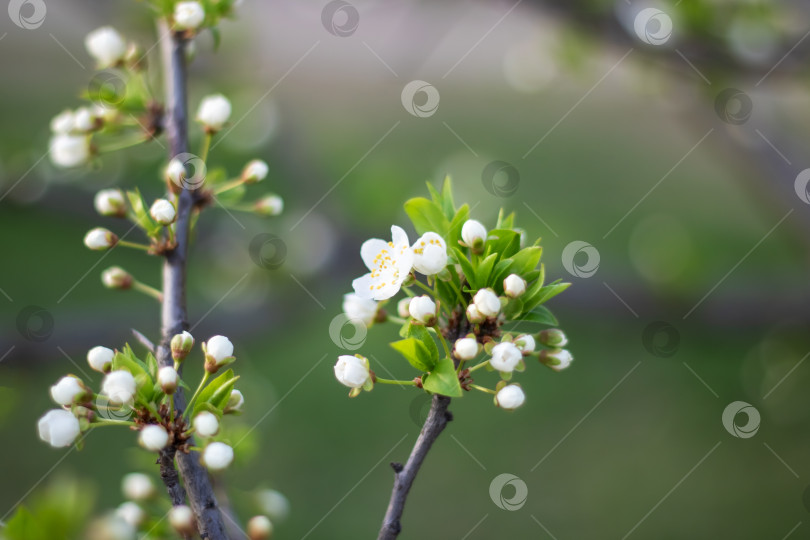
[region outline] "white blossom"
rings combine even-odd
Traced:
[[[205,447],[202,457],[202,461],[207,468],[212,471],[218,471],[227,468],[233,460],[234,456],[233,448],[226,444],[221,442],[212,442]]]
[[[50,395],[57,404],[64,406],[70,406],[80,397],[87,393],[80,379],[74,376],[69,375],[61,378],[57,383],[50,388]]]
[[[116,370],[107,374],[104,379],[102,385],[102,393],[106,395],[112,404],[124,404],[128,403],[133,399],[136,392],[136,381],[130,372],[123,370]]]
[[[179,375],[173,366],[162,366],[158,372],[158,383],[165,394],[173,394],[179,385]]]
[[[129,473],[123,477],[121,487],[123,495],[128,499],[136,501],[142,501],[151,498],[156,492],[155,487],[150,477],[142,473]]]
[[[180,362],[186,357],[193,347],[195,341],[192,335],[187,331],[183,331],[183,332],[174,336],[170,342],[170,346],[172,353],[173,360]]]
[[[233,389],[230,394],[229,399],[224,411],[226,413],[230,413],[240,411],[245,402],[242,392],[236,389]]]
[[[266,540],[271,537],[274,529],[272,523],[268,517],[262,515],[258,515],[253,517],[247,522],[246,531],[250,540]]]
[[[102,272],[102,283],[107,287],[113,289],[129,289],[131,286],[134,278],[125,270],[117,266],[114,266],[107,269]]]
[[[487,237],[487,230],[479,221],[471,219],[463,223],[461,234],[463,242],[468,246],[472,247],[478,243],[485,242]]]
[[[131,501],[128,501],[123,503],[116,509],[115,514],[121,519],[136,529],[143,523],[146,518],[146,514],[142,508],[136,503]]]
[[[170,181],[176,185],[181,186],[181,182],[185,177],[186,171],[184,162],[178,158],[171,159],[166,168],[165,174],[169,181]]]
[[[115,354],[113,350],[102,346],[96,346],[89,350],[87,354],[87,361],[91,368],[102,373],[109,371]]]
[[[454,346],[454,352],[456,357],[461,360],[470,360],[477,356],[479,348],[478,341],[474,338],[463,338],[456,340]]]
[[[85,39],[85,46],[88,52],[97,62],[98,67],[102,69],[116,65],[124,58],[127,48],[126,40],[112,27],[106,26],[97,29],[89,33]]]
[[[108,249],[116,244],[118,240],[118,237],[110,231],[101,227],[90,230],[85,236],[84,241],[85,246],[92,250],[99,251]]]
[[[367,359],[361,358],[351,355],[340,355],[334,367],[334,372],[337,379],[341,384],[351,388],[361,388],[366,384],[370,377],[369,368]]]
[[[350,320],[359,320],[367,327],[371,325],[376,315],[378,308],[377,301],[361,297],[354,293],[349,293],[344,295],[342,307],[344,313]]]
[[[174,11],[174,20],[176,28],[184,30],[196,30],[203,22],[205,18],[205,12],[201,4],[196,1],[183,1],[176,3]]]
[[[169,434],[163,426],[155,424],[150,424],[143,427],[141,430],[139,438],[139,444],[148,451],[159,451],[166,447],[169,441]]]
[[[275,194],[270,194],[260,199],[254,203],[254,211],[261,215],[272,216],[276,216],[282,213],[284,206],[284,202],[282,198]]]
[[[256,497],[257,503],[262,512],[266,514],[272,519],[281,522],[289,515],[290,509],[290,504],[288,500],[283,494],[276,490],[270,489],[265,489],[256,493]]]
[[[78,419],[69,411],[62,409],[55,409],[48,412],[38,420],[38,429],[39,437],[45,442],[54,447],[63,447],[70,446],[78,436],[80,432],[80,425]]]
[[[501,372],[512,372],[518,364],[522,358],[522,354],[518,348],[513,343],[507,342],[503,342],[494,346],[492,350],[492,357],[489,362],[493,368]]]
[[[195,416],[193,420],[193,426],[197,433],[202,437],[213,437],[219,430],[219,422],[216,416],[212,413],[208,411],[202,411]]]
[[[231,115],[231,105],[229,99],[220,94],[205,97],[201,102],[197,114],[197,120],[203,124],[209,132],[214,132],[221,130]]]
[[[521,387],[515,384],[504,386],[496,395],[496,401],[499,407],[508,410],[512,410],[521,406],[525,401],[525,395]]]
[[[410,297],[406,297],[399,300],[397,304],[397,310],[398,316],[402,318],[406,318],[410,316],[409,307],[411,299]]]
[[[92,131],[96,128],[96,117],[92,110],[86,107],[81,107],[75,111],[73,120],[74,122],[74,129],[79,132],[86,133]]]
[[[521,334],[513,341],[518,348],[523,354],[528,354],[534,351],[536,346],[535,340],[533,336],[529,334]]]
[[[253,183],[261,181],[265,179],[269,172],[269,166],[265,161],[257,159],[249,162],[242,171],[241,178],[247,183]]]
[[[51,120],[50,125],[51,131],[55,134],[69,134],[74,128],[75,124],[74,113],[70,109],[66,109]]]
[[[430,325],[434,323],[436,318],[436,305],[429,295],[424,295],[410,299],[409,312],[414,319],[427,325]]]
[[[474,323],[480,323],[482,322],[487,318],[481,314],[478,308],[474,302],[471,302],[468,306],[466,310],[466,316],[469,322]]]
[[[553,350],[543,350],[540,355],[540,360],[552,369],[559,372],[569,367],[574,359],[571,353],[565,349],[557,349]]]
[[[501,307],[500,299],[498,297],[492,289],[486,288],[488,289],[480,289],[475,295],[473,299],[477,309],[483,316],[491,318],[495,317],[499,314]]]
[[[126,212],[126,203],[124,193],[119,189],[105,189],[97,192],[94,198],[94,206],[97,212],[104,216],[112,216],[123,217]]]
[[[412,249],[414,254],[413,263],[413,268],[420,273],[426,275],[434,275],[440,272],[447,264],[448,257],[446,244],[443,238],[435,232],[428,232],[423,235],[413,244]]]
[[[165,226],[169,225],[175,221],[176,213],[174,205],[169,201],[165,199],[157,199],[150,208],[150,216],[158,223]]]
[[[506,295],[512,298],[516,298],[522,295],[526,290],[526,281],[516,274],[511,274],[505,278],[503,284],[504,291]]]
[[[391,226],[392,242],[386,242],[380,239],[371,239],[364,242],[361,247],[361,257],[370,272],[353,281],[353,289],[360,297],[381,300],[393,297],[400,289],[403,282],[408,276],[412,268],[414,255],[409,243],[407,235],[404,230],[397,226]]]
[[[87,136],[81,135],[62,134],[60,133],[52,137],[50,141],[50,156],[53,163],[59,167],[66,168],[71,168],[86,164],[90,160],[91,154],[90,144]]]
[[[195,526],[195,521],[193,512],[190,507],[183,505],[178,505],[171,508],[168,515],[168,519],[171,526],[180,534],[190,534],[194,532]]]
[[[226,360],[233,357],[234,347],[231,341],[225,336],[218,335],[210,338],[206,344],[206,352],[207,356],[211,357],[217,365],[221,365]]]

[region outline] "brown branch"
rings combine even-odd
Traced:
[[[165,254],[163,270],[162,337],[157,349],[157,359],[161,366],[173,365],[170,344],[172,337],[188,328],[186,305],[186,261],[189,239],[189,231],[194,195],[191,191],[181,188],[177,198],[176,247]],[[166,93],[166,109],[165,128],[169,145],[169,159],[188,151],[188,137],[187,133],[186,40],[182,35],[172,32],[167,22],[161,19],[158,25],[159,36],[163,58]],[[175,456],[191,508],[194,513],[201,538],[208,540],[223,540],[227,538],[222,517],[218,507],[207,471],[201,464],[197,452],[178,452]],[[177,471],[164,473],[164,460],[167,468],[176,451],[175,447],[160,452],[161,474],[174,503],[183,502],[179,495],[182,489],[177,485]],[[181,415],[186,405],[182,389],[178,388],[174,395],[175,409]],[[188,441],[191,446],[193,439]]]

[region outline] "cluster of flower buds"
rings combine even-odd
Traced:
[[[150,351],[140,359],[128,345],[119,351],[98,345],[87,352],[88,366],[104,375],[98,395],[76,375],[65,375],[50,388],[51,398],[62,408],[50,410],[38,422],[39,437],[53,447],[64,447],[76,443],[82,433],[102,425],[122,425],[138,430],[138,442],[146,450],[158,452],[170,445],[183,446],[193,433],[206,442],[201,461],[213,472],[229,467],[234,458],[233,449],[222,439],[221,422],[223,415],[240,413],[245,398],[234,386],[238,379],[230,369],[218,375],[220,368],[235,361],[233,344],[225,336],[214,336],[202,345],[205,358],[205,374],[196,392],[189,400],[188,407],[182,414],[174,409],[173,395],[182,383],[179,373],[180,365],[193,349],[194,339],[187,331],[175,336],[170,343],[174,365],[160,366]],[[135,501],[147,497],[151,490],[142,476],[130,476],[125,479],[125,492]],[[130,506],[128,515],[135,516],[134,510]]]

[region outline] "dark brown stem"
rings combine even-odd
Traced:
[[[170,343],[172,337],[188,328],[186,305],[186,260],[188,248],[189,230],[194,194],[186,189],[180,189],[177,200],[176,247],[165,254],[163,269],[162,336],[157,349],[157,359],[161,366],[173,365]],[[177,485],[177,472],[164,474],[164,460],[168,468],[174,453],[191,509],[196,517],[198,530],[203,540],[226,540],[225,528],[207,471],[200,463],[198,453],[178,452],[173,448],[161,452],[161,476],[166,484],[174,505],[182,500],[182,488]],[[167,22],[161,19],[158,25],[159,36],[163,58],[166,93],[166,117],[164,122],[171,158],[188,151],[188,137],[187,133],[186,40],[180,35],[172,32]],[[182,414],[186,404],[182,389],[178,388],[174,396],[176,414]],[[194,445],[193,438],[187,444]]]
[[[396,538],[401,531],[401,520],[408,494],[418,472],[433,443],[452,419],[452,415],[448,410],[451,398],[434,394],[430,410],[417,440],[405,465],[394,463],[390,464],[395,472],[394,485],[388,507],[377,540],[391,540]]]

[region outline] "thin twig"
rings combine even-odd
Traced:
[[[133,335],[139,343],[140,343],[150,352],[154,354],[156,350],[154,344],[142,333],[135,329],[130,329]]]
[[[188,248],[190,219],[194,200],[194,193],[182,188],[178,194],[176,226],[176,248],[166,253],[163,270],[162,338],[157,350],[157,359],[161,366],[174,365],[169,342],[172,337],[188,328],[186,305],[186,259]],[[158,24],[159,36],[165,36],[160,41],[163,58],[166,93],[166,110],[165,127],[171,158],[188,151],[188,137],[187,133],[186,42],[184,37],[171,31],[167,22],[161,18]],[[176,456],[177,465],[187,494],[189,503],[195,515],[200,536],[207,540],[227,540],[225,528],[207,471],[200,463],[198,454],[179,452]],[[178,388],[174,396],[176,410],[180,415],[186,406],[182,389]],[[161,460],[170,458],[171,449],[161,452]],[[171,493],[174,486],[166,485]],[[193,438],[188,444],[194,445]]]

